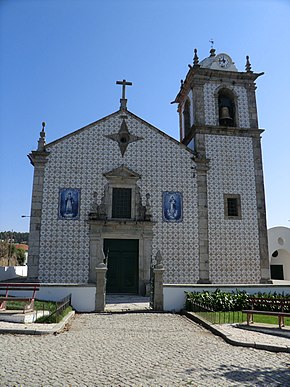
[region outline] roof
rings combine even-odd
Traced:
[[[64,140],[82,132],[96,125],[106,121],[107,120],[116,115],[122,114],[126,114],[139,121],[143,124],[149,127],[153,130],[157,132],[164,137],[165,137],[176,144],[177,145],[187,150],[192,153],[192,150],[188,148],[188,147],[172,137],[154,126],[149,123],[128,110],[124,111],[120,109],[120,110],[114,112],[109,115],[104,117],[99,120],[96,121],[66,135],[52,142],[45,145],[45,149],[48,150],[52,146]]]
[[[15,244],[15,247],[18,249],[22,249],[26,251],[28,251],[29,247],[27,244]]]

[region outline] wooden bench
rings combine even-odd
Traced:
[[[284,319],[286,317],[290,317],[290,313],[284,310],[286,306],[286,310],[290,310],[290,299],[278,298],[275,299],[271,298],[249,298],[248,300],[251,305],[251,309],[241,311],[247,314],[247,325],[254,324],[253,314],[260,315],[278,316],[278,322],[280,329],[285,326]],[[270,310],[269,309],[274,307],[277,308],[277,311]],[[258,309],[260,308],[267,308],[268,310]],[[253,308],[256,307],[256,309]]]
[[[7,301],[12,302],[24,302],[23,313],[35,310],[34,309],[34,304],[36,293],[40,287],[40,283],[0,283],[0,290],[5,291],[5,296],[0,294],[0,310],[6,310]],[[24,292],[28,291],[32,292],[31,297],[12,296],[8,293],[12,291],[15,292]]]

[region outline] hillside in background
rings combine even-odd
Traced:
[[[13,243],[23,243],[28,244],[29,233],[27,232],[23,232],[7,231],[3,231],[1,232],[0,233],[0,240],[2,241],[6,241],[10,240],[10,238],[12,239]]]

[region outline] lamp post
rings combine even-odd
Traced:
[[[10,233],[9,249],[8,260],[8,266],[10,266],[10,262],[12,257],[12,246],[13,232],[14,234],[13,229]]]

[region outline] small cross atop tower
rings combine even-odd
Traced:
[[[122,85],[122,98],[120,100],[121,106],[120,104],[120,109],[125,110],[127,109],[127,100],[125,96],[126,88],[126,86],[131,86],[132,84],[132,82],[129,82],[125,80],[121,80],[123,81],[116,81],[117,86],[118,85]]]

